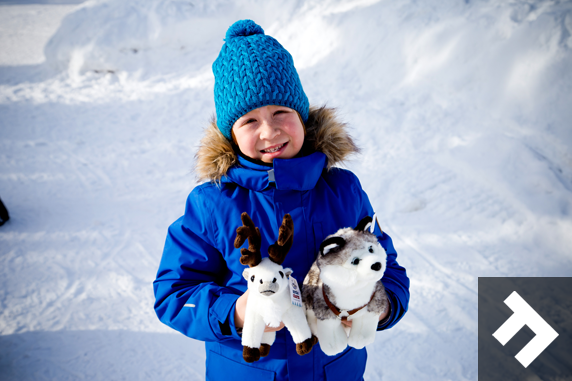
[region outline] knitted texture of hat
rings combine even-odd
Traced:
[[[254,109],[268,105],[277,105],[289,107],[297,111],[306,123],[309,113],[309,102],[304,92],[297,72],[290,54],[280,43],[270,36],[265,35],[263,29],[251,20],[240,20],[233,24],[226,33],[225,43],[212,67],[215,78],[214,93],[218,127],[224,136],[231,140],[231,129],[237,119]]]

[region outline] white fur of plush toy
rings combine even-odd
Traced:
[[[269,258],[264,258],[258,266],[244,269],[243,276],[248,282],[248,287],[250,291],[246,308],[242,336],[242,345],[252,348],[258,348],[263,344],[272,345],[275,339],[275,332],[264,332],[265,326],[278,327],[282,321],[290,332],[295,343],[301,343],[310,338],[312,335],[305,316],[303,308],[293,305],[291,301],[288,280],[292,270],[272,262]]]
[[[249,250],[242,249],[241,263],[250,265],[243,272],[243,277],[247,280],[249,292],[245,313],[242,334],[243,357],[246,362],[254,362],[267,355],[275,339],[276,332],[264,332],[266,324],[270,327],[279,327],[282,321],[290,332],[295,343],[298,354],[303,355],[310,352],[316,341],[311,332],[307,322],[303,307],[294,305],[291,300],[289,282],[289,278],[292,273],[291,268],[284,268],[281,264],[292,244],[293,234],[293,223],[289,214],[285,215],[279,234],[277,242],[269,247],[269,258],[260,259],[260,234],[246,213],[242,213],[243,226],[237,229],[237,238],[235,242],[235,247],[240,247],[247,237],[249,241]]]
[[[303,299],[307,317],[312,333],[318,337],[322,351],[328,355],[334,355],[341,352],[348,346],[360,349],[374,341],[380,315],[388,310],[389,304],[381,279],[386,268],[387,255],[376,236],[367,230],[371,226],[372,217],[365,217],[355,229],[344,228],[329,236],[322,242],[318,256],[305,279],[303,287]],[[342,324],[342,318],[352,322],[351,329]]]

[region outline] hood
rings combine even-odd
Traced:
[[[335,109],[324,107],[311,107],[308,120],[305,126],[306,128],[305,145],[309,145],[315,151],[325,153],[328,169],[335,165],[344,162],[353,152],[358,154],[359,150],[346,130],[346,124],[336,120]],[[231,142],[219,131],[214,116],[205,131],[195,158],[196,164],[195,170],[199,181],[209,181],[220,182],[221,178],[227,175],[229,169],[239,162],[238,156],[234,150]]]

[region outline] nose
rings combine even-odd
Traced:
[[[272,122],[268,121],[263,121],[262,125],[260,127],[261,131],[260,132],[260,139],[267,140],[271,140],[275,138],[279,133],[279,129],[274,126]]]
[[[379,271],[380,270],[382,266],[380,262],[378,262],[374,263],[371,267],[371,269],[375,271]]]

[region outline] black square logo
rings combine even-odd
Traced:
[[[572,278],[548,278],[512,277],[500,278],[478,277],[478,381],[515,380],[572,381]]]

